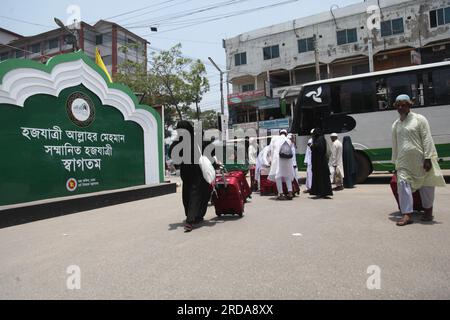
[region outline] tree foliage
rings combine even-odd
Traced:
[[[123,83],[127,85],[137,93],[145,94],[145,103],[152,105],[160,105],[164,107],[165,113],[166,125],[172,124],[178,120],[185,119],[197,119],[201,113],[198,106],[202,99],[204,94],[209,91],[209,83],[206,77],[206,69],[204,64],[199,60],[194,60],[183,56],[181,50],[181,43],[167,50],[154,53],[149,61],[149,66],[148,71],[145,67],[145,63],[139,63],[127,60],[119,66],[115,81]],[[192,105],[197,105],[197,117],[192,117]],[[127,46],[123,46],[121,51],[127,54],[131,49]],[[131,48],[138,50],[140,48]]]

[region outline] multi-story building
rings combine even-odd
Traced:
[[[294,108],[300,85],[315,80],[319,77],[323,79],[407,66],[443,61],[450,58],[450,0],[372,0],[342,8],[333,7],[327,12],[248,32],[223,41],[226,52],[228,76],[234,92],[228,96],[230,124],[239,127],[255,126],[258,114],[260,127],[271,129],[289,126],[289,120]],[[279,107],[287,103],[287,108]]]
[[[108,70],[112,75],[116,74],[121,63],[127,60],[147,64],[147,40],[142,38],[117,24],[101,20],[94,25],[90,25],[84,22],[80,22],[78,31],[79,41],[78,46],[91,58],[95,59],[95,48],[98,47]],[[60,28],[36,35],[28,37],[22,36],[8,30],[0,29],[0,61],[12,58],[19,58],[30,59],[44,62],[53,56],[74,51],[71,43],[71,38],[67,31]]]

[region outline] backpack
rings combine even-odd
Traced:
[[[292,159],[293,157],[293,155],[291,147],[287,141],[285,141],[282,145],[280,149],[280,150],[279,154],[280,158],[287,159]]]

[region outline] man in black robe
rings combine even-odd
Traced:
[[[207,181],[203,178],[203,174],[199,164],[194,162],[195,148],[199,148],[198,147],[194,139],[194,128],[188,121],[180,121],[177,126],[177,129],[183,129],[190,133],[191,144],[190,157],[188,163],[182,162],[180,166],[180,174],[183,182],[182,189],[182,197],[186,218],[185,231],[189,232],[193,230],[194,224],[202,222],[206,214],[211,192],[211,188]],[[180,140],[171,146],[171,151],[178,144],[182,142],[182,137]],[[183,150],[182,152],[187,152],[187,150]],[[181,158],[184,154],[180,154]]]
[[[329,196],[333,196],[332,187],[330,179],[329,160],[327,149],[327,143],[320,129],[318,128],[313,131],[313,143],[311,147],[312,157],[312,171],[313,175],[311,191],[310,194],[319,198],[328,198]]]
[[[355,157],[355,153],[351,138],[348,136],[343,137],[343,155],[344,177],[344,188],[353,188],[356,183],[357,169],[357,163]]]

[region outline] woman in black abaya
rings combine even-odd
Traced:
[[[203,177],[203,174],[198,163],[198,159],[194,162],[195,149],[199,146],[195,143],[194,136],[194,127],[187,121],[180,121],[177,126],[177,130],[185,129],[189,133],[191,141],[191,150],[183,150],[182,153],[186,152],[190,152],[189,161],[181,163],[180,170],[181,178],[183,182],[182,191],[182,197],[186,218],[185,231],[188,232],[192,231],[194,224],[202,222],[206,213],[211,192],[210,186]],[[182,137],[180,140],[171,146],[171,150],[178,144],[182,142]]]
[[[311,147],[312,157],[312,171],[313,175],[311,191],[310,194],[315,196],[318,198],[326,198],[329,196],[333,196],[332,187],[330,178],[329,161],[327,153],[327,143],[320,129],[315,129],[313,133],[313,143]]]
[[[351,138],[348,136],[343,137],[343,155],[344,177],[344,187],[348,189],[349,188],[353,188],[356,183],[357,169],[357,164],[355,156],[355,153]]]

